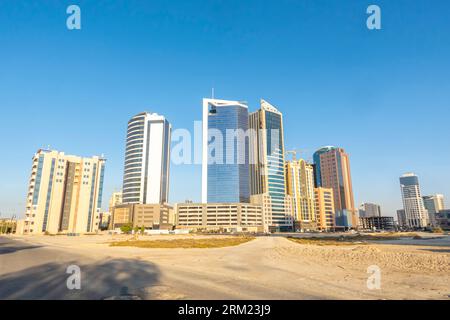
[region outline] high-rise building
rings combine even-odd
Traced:
[[[131,118],[128,124],[123,185],[123,203],[150,204],[164,203],[168,202],[169,194],[170,141],[171,141],[171,125],[164,116],[153,113],[141,113]]]
[[[293,205],[293,211],[295,228],[301,230],[315,230],[317,226],[314,203],[315,203],[314,184],[314,172],[313,165],[309,164],[301,158],[300,160],[286,161],[286,177],[287,193],[292,197]]]
[[[282,113],[273,106],[264,100],[261,100],[261,108],[257,111],[250,114],[249,126],[251,130],[250,139],[250,190],[252,197],[252,202],[263,204],[264,223],[271,230],[286,231],[292,229],[293,223],[292,202],[291,197],[287,194],[285,176],[284,142]]]
[[[350,168],[349,155],[341,148],[329,146],[322,148],[315,152],[313,156],[316,171],[316,186],[328,188],[332,188],[334,193],[336,227],[346,229],[351,228],[355,228],[359,225],[358,213],[354,205],[354,201]]]
[[[424,205],[423,199],[421,195],[418,177],[413,173],[406,173],[400,177],[400,181],[401,191],[405,213],[406,219],[406,225],[411,228],[423,228],[428,226],[429,222],[428,212]]]
[[[441,194],[434,194],[436,195],[423,196],[424,205],[425,207],[428,211],[429,216],[430,224],[434,226],[437,225],[436,220],[436,215],[439,211],[444,210],[444,196]]]
[[[324,231],[334,231],[335,227],[335,212],[333,194],[333,190],[330,188],[319,187],[314,189],[315,199],[315,212],[317,220],[317,229]]]
[[[48,232],[52,234],[69,232],[74,233],[86,233],[98,231],[99,214],[102,203],[102,195],[105,165],[105,160],[101,157],[84,158],[76,156],[66,155],[62,152],[47,150],[38,150],[33,159],[28,193],[25,219],[23,233],[28,234],[36,234]]]
[[[241,102],[212,99],[203,99],[203,128],[202,173],[202,203],[248,203],[250,199],[249,186],[249,141],[244,137],[248,130],[248,109],[247,105]]]
[[[360,205],[359,210],[359,216],[362,217],[380,217],[381,215],[381,209],[380,205],[371,203],[364,203]]]

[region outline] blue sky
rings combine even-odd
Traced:
[[[450,76],[450,1],[398,0],[393,1],[331,0],[265,1],[261,0],[147,1],[33,1],[1,0],[0,6],[0,125],[2,154],[0,166],[0,211],[5,215],[23,213],[32,156],[38,148],[47,146],[71,154],[89,156],[103,153],[108,158],[104,194],[106,200],[114,189],[121,186],[127,120],[141,110],[164,114],[175,128],[193,128],[193,120],[201,120],[201,99],[209,96],[214,86],[217,98],[247,100],[251,110],[256,110],[260,97],[267,100],[284,112],[286,149],[298,148],[305,151],[304,156],[309,159],[314,150],[324,145],[336,145],[344,148],[350,155],[356,204],[363,202],[380,203],[384,214],[393,215],[401,205],[398,177],[406,171],[418,173],[424,194],[441,193],[450,198]],[[197,165],[172,165],[170,201],[201,200],[201,168]],[[380,5],[382,12],[382,31],[369,31],[366,27],[366,8],[371,4]],[[82,15],[82,30],[69,31],[66,27],[66,7],[71,4],[79,4]]]

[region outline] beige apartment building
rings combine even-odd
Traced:
[[[115,206],[112,210],[111,225],[113,229],[119,228],[124,225],[131,223],[133,227],[141,227],[143,226],[147,229],[151,229],[155,230],[162,229],[170,230],[173,229],[174,223],[174,216],[173,207],[167,204],[124,204]]]
[[[102,203],[102,194],[105,164],[105,159],[96,156],[89,158],[67,155],[62,152],[41,149],[33,156],[31,173],[26,203],[26,211],[22,233],[26,234],[59,233],[89,233],[98,231],[99,221],[99,214]]]
[[[334,202],[333,189],[329,188],[324,188],[320,187],[314,189],[315,197],[315,212],[317,219],[317,229],[324,231],[334,231],[335,227],[335,211]]]
[[[336,228],[343,229],[357,228],[359,224],[359,219],[358,210],[355,208],[351,177],[349,156],[344,149],[332,146],[328,146],[320,149],[313,154],[314,159],[316,178],[316,186],[333,189],[333,193],[335,212]]]
[[[262,210],[261,206],[244,203],[184,203],[176,205],[176,222],[177,228],[184,229],[189,229],[196,230],[203,229],[211,231],[216,230],[232,231],[255,232],[259,232],[263,231],[263,225]]]
[[[292,197],[294,220],[294,225],[296,230],[314,230],[317,228],[317,224],[315,210],[314,178],[314,171],[313,166],[302,159],[301,160],[286,161],[286,178],[287,194]]]

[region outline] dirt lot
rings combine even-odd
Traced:
[[[298,243],[283,236],[257,237],[253,240],[234,246],[216,248],[176,249],[160,248],[112,247],[110,242],[126,240],[124,236],[74,236],[17,236],[0,239],[0,299],[86,299],[125,298],[148,299],[450,299],[450,239],[448,235],[437,239],[415,239],[389,240],[378,242],[319,245],[312,243]],[[79,264],[82,274],[82,290],[69,291],[64,284],[68,275],[64,272],[69,264]],[[371,289],[367,288],[368,267],[375,265],[381,269],[381,289]],[[142,237],[143,240],[166,240],[226,238],[222,236],[165,235]]]

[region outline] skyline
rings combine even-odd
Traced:
[[[366,3],[312,4],[306,8],[282,2],[274,9],[268,4],[261,9],[253,3],[205,4],[199,9],[194,5],[156,3],[151,6],[131,1],[109,6],[81,1],[83,30],[71,32],[64,28],[66,3],[26,5],[5,1],[0,6],[0,37],[5,46],[0,53],[2,63],[0,105],[3,111],[0,133],[5,137],[15,137],[2,142],[3,149],[9,151],[2,161],[1,177],[0,211],[4,215],[12,212],[23,217],[31,158],[37,149],[50,145],[52,149],[82,156],[105,155],[107,159],[104,195],[105,204],[114,189],[122,186],[127,119],[143,111],[165,115],[175,128],[193,129],[193,120],[201,120],[201,101],[214,86],[217,98],[249,101],[249,111],[256,111],[260,97],[272,101],[284,115],[286,150],[299,149],[307,151],[299,156],[311,161],[312,153],[324,145],[340,146],[349,153],[356,207],[364,201],[381,204],[382,214],[393,216],[402,206],[398,177],[411,170],[419,176],[423,195],[441,193],[448,199],[450,191],[449,149],[444,146],[450,130],[445,120],[449,117],[450,83],[448,78],[450,45],[439,40],[449,36],[445,31],[445,12],[449,5],[438,1],[429,9],[424,1],[415,3],[417,10],[407,10],[406,0],[391,4],[385,1],[376,1],[383,9],[383,29],[377,33],[369,32],[364,25]],[[201,199],[201,165],[171,165],[170,203]],[[258,23],[258,14],[266,15],[272,10],[283,18],[270,17],[272,24],[269,29]],[[236,14],[236,24],[220,18],[230,16],[229,11],[216,12],[218,6],[241,9]],[[228,49],[231,40],[240,51]],[[183,19],[173,20],[184,9]],[[285,38],[277,39],[278,32],[284,32]],[[288,40],[295,36],[301,40],[297,43]],[[215,11],[218,23],[209,16]],[[192,181],[193,185],[186,186],[182,181]],[[239,24],[248,18],[251,23]],[[178,42],[172,44],[176,33]]]

